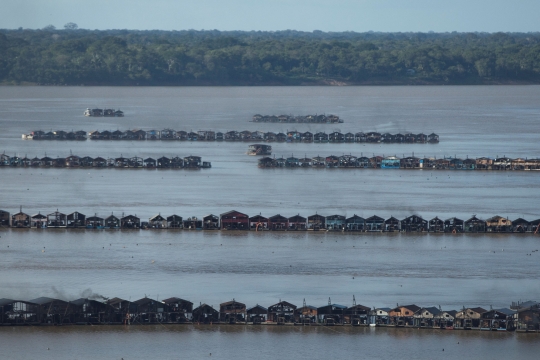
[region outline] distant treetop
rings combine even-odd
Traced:
[[[172,31],[108,30],[104,31],[81,29],[72,22],[65,24],[63,29],[76,31],[57,31],[52,24],[40,30],[19,29],[15,30],[0,30],[0,84],[36,83],[40,84],[137,85],[311,85],[400,84],[459,84],[540,83],[540,33],[439,33],[325,32],[319,31],[307,32],[291,30],[269,32],[259,31],[202,31],[190,30]]]

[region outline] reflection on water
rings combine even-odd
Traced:
[[[540,86],[484,87],[334,87],[182,88],[0,87],[0,152],[32,156],[65,156],[71,152],[81,156],[125,156],[198,155],[212,162],[212,169],[201,171],[126,171],[110,169],[0,169],[0,209],[15,212],[21,207],[30,214],[79,211],[88,215],[136,214],[144,220],[156,214],[200,217],[235,209],[253,215],[333,214],[405,218],[410,215],[468,218],[472,215],[539,218],[539,172],[503,172],[280,169],[258,169],[256,157],[246,156],[247,143],[164,142],[58,142],[22,141],[21,134],[34,130],[106,130],[142,128],[196,130],[326,131],[435,132],[441,136],[440,144],[272,144],[276,156],[303,156],[355,154],[479,157],[483,156],[540,157],[537,138],[540,109]],[[274,304],[281,299],[297,304],[325,305],[328,300],[350,306],[354,294],[359,304],[370,306],[392,306],[397,302],[456,309],[466,306],[508,306],[512,300],[540,299],[537,256],[538,238],[532,235],[451,235],[193,232],[183,231],[70,231],[50,229],[43,231],[0,230],[0,297],[28,299],[45,296],[73,299],[89,292],[135,300],[146,295],[160,299],[175,296],[215,305],[233,298],[250,306]],[[2,356],[19,359],[170,358],[253,358],[341,358],[355,356],[386,359],[403,358],[465,357],[532,358],[539,351],[536,337],[514,334],[350,328],[145,326],[128,328],[117,327],[0,328]],[[282,114],[335,113],[346,121],[339,125],[288,124],[255,124],[248,121],[254,113]],[[82,113],[86,107],[110,107],[124,110],[125,118],[85,118]]]
[[[494,332],[452,331],[433,331],[429,330],[339,327],[283,327],[269,326],[251,327],[238,325],[232,326],[188,326],[90,327],[0,328],[0,345],[6,358],[21,359],[94,359],[98,358],[117,359],[173,359],[180,358],[193,359],[206,358],[231,359],[245,358],[272,359],[278,357],[294,359],[343,358],[354,356],[379,359],[400,359],[404,358],[427,359],[442,357],[449,359],[476,358],[510,358],[535,359],[540,348],[540,343],[535,335]],[[26,346],[28,339],[32,339],[32,346]]]
[[[251,306],[258,303],[266,306],[283,299],[299,305],[305,300],[312,305],[323,306],[330,296],[335,303],[351,305],[353,294],[359,303],[368,306],[393,306],[396,302],[458,309],[463,306],[506,307],[513,301],[540,298],[540,288],[536,279],[539,252],[526,255],[538,247],[538,237],[533,235],[412,234],[283,233],[175,231],[72,231],[50,230],[6,230],[0,232],[1,280],[0,297],[32,299],[41,295],[75,300],[86,288],[108,297],[117,296],[135,300],[146,295],[162,299],[175,296],[215,305],[234,298]]]

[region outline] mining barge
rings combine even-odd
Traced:
[[[338,116],[330,114],[331,115],[320,114],[322,115],[307,115],[303,116],[283,115],[275,116],[277,115],[267,115],[255,114],[252,118],[252,122],[273,123],[299,123],[322,124],[337,124],[345,122]]]
[[[163,156],[159,158],[125,157],[121,156],[116,158],[110,157],[95,157],[71,155],[67,157],[58,157],[54,158],[46,156],[41,158],[35,157],[34,158],[14,156],[10,157],[4,153],[0,157],[0,167],[19,167],[42,168],[114,168],[135,169],[139,168],[152,169],[192,169],[211,168],[211,163],[207,161],[202,161],[201,157],[197,156],[188,156],[184,157],[176,156],[169,157]]]
[[[361,232],[380,232],[389,233],[394,232],[417,233],[448,233],[452,234],[465,233],[529,233],[538,235],[540,231],[540,218],[532,221],[520,218],[513,220],[499,216],[483,219],[475,215],[466,220],[454,217],[444,220],[436,216],[429,220],[417,215],[411,215],[402,219],[393,217],[385,218],[375,215],[366,218],[356,215],[348,217],[338,214],[326,216],[316,213],[306,217],[300,215],[286,216],[279,214],[267,217],[260,214],[252,216],[233,210],[218,215],[210,214],[200,217],[196,216],[184,217],[174,214],[168,216],[159,214],[152,216],[146,220],[132,214],[115,216],[113,211],[102,217],[95,214],[89,216],[77,211],[67,214],[57,210],[46,215],[39,213],[33,215],[23,212],[22,206],[17,213],[11,214],[5,210],[0,210],[0,227],[11,228],[29,228],[45,229],[49,228],[105,229],[115,230],[128,229],[161,229],[210,230],[269,231]]]
[[[67,131],[59,130],[46,132],[39,130],[21,135],[24,140],[123,140],[138,141],[151,140],[174,141],[221,141],[236,142],[247,141],[270,142],[317,143],[371,143],[394,144],[439,144],[439,135],[432,133],[428,135],[421,133],[414,134],[412,133],[396,134],[373,132],[351,132],[343,133],[339,131],[314,133],[310,132],[301,132],[294,130],[284,132],[242,131],[229,131],[223,132],[217,131],[177,131],[172,129],[154,130],[133,129],[125,131],[117,130],[92,131],[87,133],[81,130],[77,131]]]
[[[197,306],[191,301],[178,297],[172,297],[164,299],[145,297],[132,301],[117,297],[107,298],[101,296],[97,298],[81,298],[71,301],[54,298],[42,297],[28,300],[10,299],[0,299],[0,326],[45,325],[164,325],[170,324],[247,325],[335,326],[357,326],[453,330],[512,331],[539,333],[540,329],[537,319],[540,315],[540,304],[534,301],[513,303],[507,308],[463,307],[457,310],[444,309],[439,306],[419,306],[415,304],[397,305],[393,307],[371,307],[359,304],[353,295],[352,301],[349,306],[333,303],[329,297],[328,303],[317,306],[310,305],[304,300],[301,306],[282,300],[266,307],[258,304],[250,307],[243,303],[234,299],[221,303],[217,308],[202,302]]]
[[[387,169],[446,170],[483,170],[506,171],[536,171],[540,170],[540,159],[497,157],[489,158],[491,157],[468,158],[446,157],[441,158],[429,157],[420,158],[413,155],[412,156],[400,158],[396,156],[375,156],[370,157],[364,156],[344,155],[338,156],[332,155],[324,157],[319,156],[299,158],[292,155],[286,158],[265,157],[258,160],[258,166],[261,168],[319,168],[352,169]]]

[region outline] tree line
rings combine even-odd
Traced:
[[[256,31],[194,31],[85,30],[66,23],[65,29],[59,30],[52,25],[40,30],[19,29],[13,30],[0,30],[0,84],[132,85],[277,85],[332,84],[479,84],[540,83],[540,33],[365,33],[343,32],[338,33],[287,31],[266,32]]]

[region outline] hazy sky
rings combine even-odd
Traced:
[[[68,22],[76,22],[81,28],[92,29],[155,29],[172,30],[195,29],[242,30],[280,30],[291,29],[307,31],[317,30],[328,31],[351,31],[362,32],[371,30],[387,32],[398,31],[433,31],[437,32],[456,31],[477,31],[494,32],[498,31],[535,32],[540,30],[540,0],[270,0],[73,0],[0,0],[0,28],[42,28],[50,23],[60,29]]]

